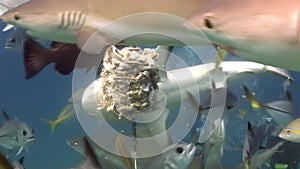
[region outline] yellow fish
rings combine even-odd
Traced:
[[[262,107],[263,105],[257,101],[257,100],[252,92],[244,85],[243,87],[244,89],[246,98],[249,100],[251,105],[253,109],[257,109]]]
[[[283,139],[289,141],[297,143],[300,143],[300,118],[298,118],[296,119],[291,122],[284,128],[283,129],[278,136]]]
[[[224,60],[228,53],[227,52],[227,51],[219,47],[217,47],[218,56],[216,62],[215,68],[218,68],[220,65],[223,60],[224,62]]]
[[[53,134],[58,124],[62,122],[68,118],[73,114],[75,113],[75,111],[72,106],[73,106],[72,102],[71,104],[67,104],[58,115],[56,119],[55,120],[41,119],[43,121],[49,124],[51,128],[51,134]]]

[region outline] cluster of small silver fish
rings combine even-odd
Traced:
[[[101,87],[103,91],[103,94],[99,95],[98,104],[98,109],[105,109],[109,112],[113,111],[120,115],[137,110],[140,110],[149,106],[151,101],[151,93],[153,90],[158,88],[157,84],[160,80],[158,75],[158,71],[155,66],[158,55],[156,54],[154,49],[149,49],[133,48],[129,47],[119,50],[115,47],[111,46],[107,51],[103,60],[103,65],[104,67],[101,73],[102,84]]]

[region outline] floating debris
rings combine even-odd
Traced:
[[[106,111],[110,112],[114,112],[118,114],[120,119],[124,114],[134,113],[143,110],[151,105],[151,102],[155,102],[155,91],[158,87],[157,83],[160,82],[159,71],[155,64],[157,60],[158,55],[154,49],[150,49],[146,48],[144,49],[138,48],[126,47],[120,50],[115,47],[116,46],[111,46],[107,51],[103,60],[103,68],[100,74],[102,94],[98,96],[98,110],[106,109]]]

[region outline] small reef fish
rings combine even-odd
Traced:
[[[288,99],[284,99],[271,102],[264,104],[260,103],[255,97],[253,93],[244,85],[245,86],[243,86],[246,98],[249,100],[252,107],[254,109],[262,108],[262,109],[266,110],[266,111],[271,118],[273,119],[277,126],[280,130],[287,125],[296,118],[296,113],[295,108],[290,98],[290,96],[287,96]],[[286,94],[289,95],[291,94]]]
[[[24,56],[26,75],[26,79],[30,79],[36,75],[46,66],[51,63],[55,63],[55,68],[59,73],[63,75],[67,75],[71,73],[75,67],[80,67],[89,68],[95,65],[99,55],[93,55],[85,53],[80,53],[81,51],[76,44],[56,42],[52,42],[51,47],[48,49],[43,46],[33,39],[29,37],[24,43]],[[76,64],[77,59],[80,54],[82,55],[86,55],[85,60],[81,61]]]
[[[276,153],[281,146],[283,146],[284,142],[282,140],[272,147],[268,149],[263,149],[259,150],[255,153],[254,153],[253,157],[252,157],[250,162],[249,169],[260,169],[263,165],[266,162]]]
[[[300,143],[300,118],[298,118],[296,119],[291,122],[285,127],[282,130],[279,134],[278,136],[283,139],[289,141],[297,143]]]
[[[196,149],[196,148],[193,144],[189,144],[179,143],[176,146],[172,145],[171,144],[172,148],[171,149],[167,147],[166,149],[170,149],[170,150],[164,153],[153,158],[153,160],[144,168],[142,169],[156,169],[160,168],[165,169],[187,169],[195,155]]]
[[[252,125],[248,120],[247,131],[247,133],[245,139],[243,147],[243,161],[245,165],[245,166],[249,166],[251,161],[251,159],[253,156],[259,149],[263,140],[264,136],[263,129],[260,127]]]
[[[267,149],[261,149],[255,152],[251,159],[250,160],[250,164],[248,165],[243,164],[243,163],[236,166],[235,169],[261,169],[264,164],[269,160],[270,160],[275,153],[279,151],[278,150],[282,145],[283,147],[284,142],[282,141],[280,141],[272,147]]]
[[[3,169],[14,169],[13,165],[6,159],[5,154],[4,156],[1,152],[0,155],[0,168]]]
[[[95,152],[92,147],[87,138],[84,137],[83,139],[83,143],[85,156],[85,160],[77,166],[75,167],[69,168],[72,169],[104,169],[101,166],[100,162],[97,159]]]
[[[299,37],[297,27],[300,21],[296,20],[298,11],[300,7],[300,2],[297,0],[291,0],[287,2],[276,0],[265,1],[257,0],[246,0],[242,1],[238,0],[213,0],[188,19],[187,26],[192,24],[198,28],[214,43],[215,43],[238,56],[257,62],[296,71],[300,71],[299,59],[300,49]]]
[[[16,120],[11,120],[8,116],[3,110],[2,112],[6,120],[2,125],[0,128],[0,146],[1,146],[11,151],[15,148],[20,147],[16,155],[19,155],[25,147],[26,148],[31,144],[32,144],[35,139],[34,132],[32,128],[29,125],[22,121]]]
[[[53,134],[58,124],[59,124],[67,119],[75,113],[75,111],[73,107],[73,104],[67,104],[61,111],[58,115],[55,120],[41,119],[43,121],[49,124],[51,129],[51,134]]]

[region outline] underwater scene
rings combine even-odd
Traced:
[[[252,169],[300,169],[300,86],[300,47],[295,13],[300,9],[300,2],[293,0],[287,2],[271,0],[267,3],[259,0],[222,0],[166,0],[162,2],[154,0],[151,4],[125,0],[117,2],[100,0],[5,0],[0,0],[0,45],[0,133],[0,169]]]

